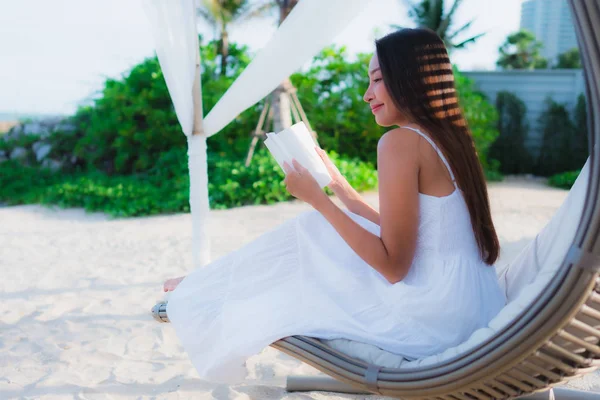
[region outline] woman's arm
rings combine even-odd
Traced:
[[[364,200],[358,192],[345,180],[338,183],[337,182],[329,186],[332,191],[351,212],[369,220],[378,225],[380,225],[380,216],[379,212],[366,202]]]
[[[378,165],[381,237],[379,237],[366,230],[345,213],[326,196],[319,197],[313,205],[331,224],[358,256],[384,276],[391,283],[395,283],[403,279],[408,272],[414,256],[418,226],[418,173],[419,169],[418,158],[419,136],[410,131],[399,128],[386,133],[379,141],[378,150]]]

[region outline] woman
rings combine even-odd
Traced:
[[[286,187],[292,195],[312,205],[316,211],[304,213],[260,237],[255,241],[182,278],[166,281],[164,291],[172,291],[167,307],[169,318],[200,376],[212,380],[234,382],[245,377],[244,360],[278,339],[292,335],[305,335],[325,339],[344,338],[372,344],[410,359],[432,355],[465,341],[475,330],[488,324],[504,305],[505,297],[498,284],[493,265],[499,254],[499,243],[492,220],[484,175],[475,150],[473,140],[459,106],[450,61],[442,41],[432,30],[404,29],[378,40],[369,67],[370,84],[364,96],[380,126],[398,126],[382,136],[378,145],[379,212],[370,207],[340,174],[324,152],[319,152],[334,177],[329,186],[349,209],[344,212],[330,200],[307,171],[295,161],[293,166],[286,165]]]

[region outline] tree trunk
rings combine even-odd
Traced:
[[[290,127],[292,124],[291,107],[289,95],[286,95],[284,87],[282,82],[272,93],[273,99],[272,98],[273,116],[273,129],[275,132],[279,132],[284,129]],[[290,13],[299,0],[278,0],[278,4],[280,9],[280,14],[279,25],[281,25],[285,19]]]
[[[280,12],[279,25],[281,25],[285,19],[290,13],[299,0],[278,0],[278,4],[280,8]]]
[[[274,132],[279,132],[284,129],[290,127],[292,124],[291,109],[290,100],[289,96],[285,93],[285,89],[281,83],[272,93],[273,127]]]
[[[221,69],[220,74],[221,76],[225,76],[227,71],[227,60],[229,52],[229,44],[228,33],[225,27],[222,28],[221,41]]]

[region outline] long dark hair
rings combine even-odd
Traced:
[[[460,107],[454,83],[454,76],[446,47],[438,35],[429,29],[403,29],[376,40],[376,50],[384,83],[399,110],[408,119],[423,127],[444,153],[454,173],[458,186],[462,191],[468,208],[475,237],[483,260],[491,266],[499,256],[500,245],[492,220],[488,194],[483,170],[478,158],[472,135]]]

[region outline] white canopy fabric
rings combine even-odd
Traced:
[[[242,112],[265,97],[285,79],[325,46],[331,43],[337,34],[362,10],[369,0],[303,0],[299,2],[269,42],[253,60],[210,112],[203,123],[199,79],[200,72],[196,23],[196,5],[194,0],[143,0],[156,46],[156,52],[183,132],[188,137],[190,180],[190,205],[192,216],[193,233],[192,248],[195,268],[210,263],[210,244],[207,229],[209,214],[206,138],[218,132]]]
[[[212,136],[221,130],[237,116],[269,94],[286,78],[297,70],[324,47],[332,43],[334,38],[372,0],[301,0],[294,8],[268,43],[252,61],[205,118],[204,126],[207,136]]]
[[[202,108],[201,101],[199,45],[196,24],[196,5],[194,0],[145,0],[144,5],[150,24],[155,43],[157,56],[182,130],[188,139],[188,163],[190,174],[190,206],[192,217],[192,241],[193,263],[195,267],[203,266],[210,262],[210,243],[207,228],[209,216],[209,207],[206,144],[206,136],[202,131]]]
[[[149,20],[157,54],[181,128],[186,136],[192,135],[194,113],[192,93],[196,67],[198,43],[194,0],[145,0],[143,4]]]

